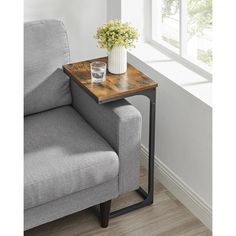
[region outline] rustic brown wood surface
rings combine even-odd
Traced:
[[[65,217],[63,218],[32,229],[25,232],[25,236],[104,236],[181,236],[210,236],[213,234],[188,210],[162,185],[155,178],[154,204],[132,212],[131,212],[121,216],[110,219],[108,228],[101,228],[100,223],[92,209],[88,209]],[[125,206],[132,204],[141,200],[140,196],[135,192],[130,192],[120,196],[116,199],[112,200],[112,210],[116,210]],[[140,184],[145,187],[147,182],[147,177],[145,169],[141,168]]]
[[[106,81],[99,83],[92,83],[91,76],[90,67],[90,63],[94,61],[100,61],[107,62],[107,57],[103,58],[99,58],[92,60],[85,61],[81,62],[68,64],[63,66],[64,72],[67,74],[77,83],[89,94],[99,103],[104,103],[104,102],[117,99],[123,96],[130,96],[136,93],[154,88],[155,88],[159,85],[157,83],[129,64],[126,73],[120,75],[116,75],[112,74],[107,70]]]

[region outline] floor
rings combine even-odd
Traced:
[[[98,220],[92,209],[88,209],[41,226],[32,229],[25,232],[24,236],[91,236],[95,235],[102,236],[158,236],[209,236],[213,234],[188,210],[161,184],[155,179],[155,192],[153,205],[140,209],[122,216],[111,219],[108,228],[104,229],[100,227]],[[141,198],[134,192],[132,192],[121,196],[112,202],[112,210],[118,209],[123,206],[126,206],[134,202],[138,202]],[[141,168],[140,179],[141,185],[145,187],[146,181],[146,172],[144,168]]]

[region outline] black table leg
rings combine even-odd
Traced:
[[[144,95],[148,97],[150,101],[149,122],[149,150],[148,171],[148,192],[147,192],[141,187],[140,186],[138,190],[136,190],[144,200],[135,204],[129,206],[115,211],[110,213],[110,218],[112,218],[129,212],[138,209],[152,204],[153,202],[154,186],[154,164],[155,144],[155,127],[156,95],[156,89],[151,89],[153,90],[144,91],[146,92],[140,95]]]
[[[150,99],[150,111],[149,130],[149,156],[148,175],[148,191],[149,203],[152,204],[153,202],[154,184],[154,167],[155,141],[155,119],[156,101],[156,90],[154,90],[153,95]]]

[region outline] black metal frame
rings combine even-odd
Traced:
[[[132,211],[152,204],[153,203],[154,183],[154,163],[155,141],[155,124],[156,102],[156,88],[151,88],[151,89],[132,94],[124,96],[113,98],[109,100],[103,101],[97,103],[105,103],[136,95],[143,95],[149,98],[150,102],[149,119],[149,150],[148,171],[148,192],[147,192],[141,187],[135,191],[144,199],[142,201],[132,205],[126,207],[115,211],[110,213],[110,218],[111,218],[125,214]]]
[[[94,99],[95,99],[98,104],[102,104],[107,103],[129,97],[137,95],[143,95],[149,98],[150,103],[149,116],[149,150],[148,171],[148,189],[147,193],[141,186],[136,191],[143,199],[142,201],[134,204],[112,212],[110,212],[109,218],[111,218],[125,214],[132,211],[152,204],[153,203],[154,183],[154,164],[155,142],[155,123],[156,103],[156,86],[151,88],[141,91],[119,96],[104,100],[100,100],[93,94],[88,90],[87,91],[90,96]],[[64,70],[72,79],[73,77],[69,72]],[[75,82],[77,82],[76,79]],[[80,83],[79,86],[81,86]]]

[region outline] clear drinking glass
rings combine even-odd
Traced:
[[[92,81],[93,83],[97,83],[104,82],[106,79],[106,63],[99,61],[95,61],[90,64],[91,74]]]

